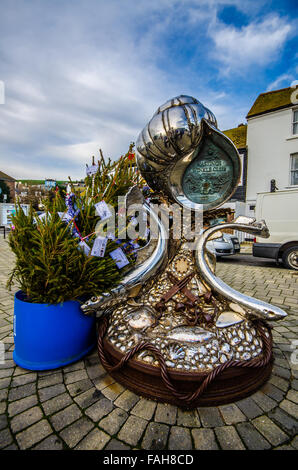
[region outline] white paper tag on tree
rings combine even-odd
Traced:
[[[92,256],[103,257],[104,257],[105,252],[108,239],[106,237],[102,237],[98,236],[94,241],[91,253]]]
[[[101,218],[101,220],[104,220],[112,216],[113,215],[106,203],[105,201],[100,201],[99,203],[95,204],[95,208],[97,213]]]
[[[118,268],[120,269],[129,264],[129,261],[124,253],[121,248],[118,248],[110,252],[110,256],[114,259]]]
[[[86,256],[88,256],[90,252],[91,249],[90,248],[86,242],[84,241],[80,241],[79,246],[83,251]]]
[[[86,172],[87,176],[90,176],[96,174],[96,173],[98,169],[98,165],[89,165],[91,166],[86,166]]]
[[[66,222],[70,222],[72,219],[72,217],[66,212],[58,212],[58,214],[62,221]]]
[[[107,238],[113,240],[113,242],[116,238],[115,235],[111,232],[110,231],[107,235]]]
[[[133,226],[137,226],[137,225],[139,222],[136,217],[132,217],[130,220],[130,222],[132,225]]]

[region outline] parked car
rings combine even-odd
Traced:
[[[298,270],[298,189],[291,189],[272,192],[258,193],[255,212],[257,220],[264,219],[268,227],[271,236],[266,240],[257,236],[253,248],[253,256],[275,259],[277,262],[281,260],[285,267],[291,269]]]
[[[216,255],[217,260],[223,256],[233,255],[240,252],[240,245],[239,240],[236,236],[229,234],[224,233],[221,238],[213,240],[207,242],[207,247],[210,252]]]

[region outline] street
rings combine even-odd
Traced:
[[[271,268],[277,267],[281,269],[283,268],[283,265],[281,264],[278,266],[276,262],[275,260],[266,258],[260,258],[252,256],[252,254],[246,254],[240,253],[235,255],[223,257],[218,260],[219,265],[222,262],[232,264],[240,264],[244,266],[252,266],[269,267],[273,267]]]
[[[251,255],[238,255],[223,259],[217,265],[217,274],[235,289],[276,304],[287,311],[288,317],[280,323],[275,323],[273,328],[275,362],[271,378],[261,389],[249,397],[228,405],[184,411],[176,407],[142,398],[119,385],[106,373],[99,361],[96,350],[78,362],[60,369],[41,372],[33,372],[17,367],[12,359],[13,343],[13,293],[8,293],[5,287],[8,274],[13,267],[13,256],[6,242],[0,236],[0,339],[6,347],[5,363],[0,365],[0,449],[103,449],[112,451],[118,449],[167,449],[171,450],[212,449],[298,449],[297,429],[298,407],[298,366],[292,361],[297,357],[292,346],[297,339],[298,325],[298,277],[296,272],[274,266],[274,262],[260,259],[253,259]]]

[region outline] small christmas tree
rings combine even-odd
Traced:
[[[103,252],[94,256],[94,243],[98,236],[96,228],[102,219],[96,209],[95,204],[103,202],[113,207],[118,212],[118,196],[123,196],[133,184],[138,183],[138,175],[134,163],[133,144],[131,144],[127,153],[115,162],[104,160],[101,150],[98,162],[93,158],[91,167],[87,166],[87,175],[84,188],[76,189],[70,180],[65,199],[59,190],[45,202],[45,213],[38,216],[31,207],[27,217],[19,205],[12,219],[14,228],[10,234],[9,244],[16,257],[16,263],[8,281],[8,289],[15,280],[30,302],[54,304],[100,294],[118,284],[126,269],[119,269],[110,254],[117,249],[123,249],[129,263],[135,261],[131,250],[125,250],[126,243],[116,238],[120,235],[116,231],[114,239],[106,239],[102,244]]]

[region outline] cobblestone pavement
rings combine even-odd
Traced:
[[[287,269],[234,265],[224,262],[219,263],[217,272],[226,282],[243,292],[282,306],[289,314],[286,320],[274,326],[274,341],[275,363],[272,375],[268,383],[252,396],[232,404],[218,407],[200,408],[190,412],[185,412],[172,405],[158,404],[135,395],[118,384],[105,372],[99,361],[95,351],[83,360],[61,369],[37,373],[24,370],[16,366],[12,359],[13,343],[13,294],[6,291],[5,286],[7,275],[13,264],[13,256],[1,236],[0,241],[0,340],[6,344],[6,360],[4,365],[0,365],[0,449],[103,449],[110,450],[135,448],[140,449],[174,449],[179,450],[204,449],[298,449],[298,369],[290,362],[291,342],[297,338],[298,326],[298,274]]]

